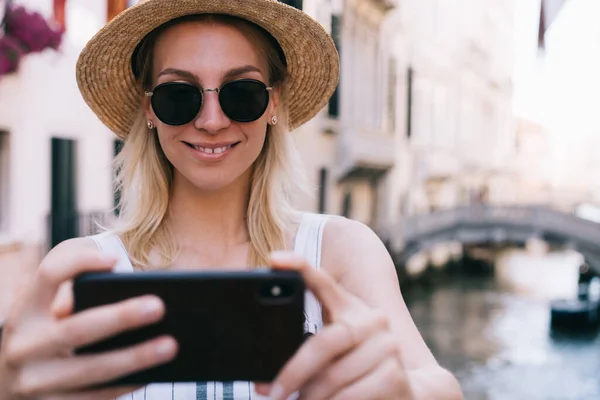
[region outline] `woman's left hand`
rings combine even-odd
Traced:
[[[391,330],[386,316],[366,304],[339,284],[326,272],[310,266],[304,258],[289,252],[277,252],[272,255],[271,266],[276,269],[295,270],[302,275],[307,286],[319,300],[328,319],[328,324],[318,334],[306,341],[284,367],[270,387],[270,398],[280,400],[286,399],[293,393],[299,391],[301,399],[317,400],[324,399],[340,400],[353,399],[397,399],[408,400],[413,398],[408,380],[402,364],[398,339]],[[257,392],[262,393],[269,391],[267,385],[257,385]]]

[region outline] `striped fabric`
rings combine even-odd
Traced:
[[[187,383],[153,384],[127,395],[122,396],[117,400],[264,400],[268,398],[256,394],[253,383],[245,382],[193,382]],[[294,243],[294,252],[301,254],[316,268],[320,268],[321,254],[321,245],[324,226],[329,216],[319,214],[305,213],[299,226]],[[135,272],[124,247],[117,235],[106,232],[101,234],[90,237],[103,252],[116,255],[119,259],[114,271],[123,272]],[[307,292],[305,298],[305,312],[306,316],[305,333],[315,334],[322,325],[321,307],[317,300],[312,293]]]
[[[156,399],[167,400],[214,400],[218,399],[227,400],[258,400],[267,398],[256,394],[254,390],[253,384],[246,382],[197,382],[199,383],[156,384],[150,385],[128,395],[120,397],[119,400],[152,400]]]

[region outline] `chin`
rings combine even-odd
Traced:
[[[212,174],[212,176],[199,177],[197,176],[189,180],[189,181],[193,187],[200,191],[209,192],[213,192],[218,191],[230,186],[237,180],[235,176],[224,176],[220,174]]]
[[[188,169],[184,171],[176,169],[175,178],[175,185],[185,187],[202,192],[212,192],[219,191],[232,186],[246,185],[250,178],[250,168],[222,168],[226,166],[221,166],[216,168],[198,168]]]

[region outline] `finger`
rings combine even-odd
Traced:
[[[72,288],[72,281],[68,281],[63,283],[60,287],[57,295],[51,307],[51,312],[53,316],[57,319],[62,319],[72,314],[74,305],[74,300]]]
[[[122,332],[157,322],[163,317],[165,310],[164,305],[160,299],[154,296],[144,296],[139,298],[129,299],[116,304],[107,305],[83,311],[56,323],[43,335],[33,330],[12,340],[6,354],[7,361],[13,365],[17,365],[33,357],[37,359],[67,353],[78,347],[93,343]]]
[[[73,357],[62,359],[55,359],[39,362],[22,372],[21,378],[17,384],[19,393],[25,393],[32,397],[45,393],[56,393],[83,390],[99,384],[112,381],[120,377],[170,361],[175,357],[177,350],[177,345],[174,339],[169,337],[162,337],[125,349],[112,351],[95,355]]]
[[[342,308],[350,304],[354,300],[351,294],[345,290],[326,272],[310,266],[304,258],[291,252],[273,252],[270,258],[270,264],[273,268],[293,270],[299,272],[302,276],[306,285],[314,294],[327,310],[332,311]]]
[[[62,336],[67,338],[68,344],[71,348],[75,348],[92,343],[119,333],[151,324],[159,321],[164,316],[165,306],[161,299],[155,296],[143,296],[137,298],[129,299],[116,304],[99,307],[83,311],[72,317],[61,322],[58,331]]]
[[[330,367],[318,375],[302,388],[302,398],[305,399],[315,400],[328,399],[342,388],[348,386],[372,372],[389,357],[397,357],[398,346],[396,338],[389,334],[385,333],[381,333],[372,336],[365,341],[353,351],[335,361]]]
[[[61,394],[55,397],[52,397],[48,400],[112,400],[117,398],[120,396],[131,393],[141,388],[139,387],[128,387],[124,388],[121,387],[117,388],[110,388],[106,389],[89,391],[73,393],[67,393]]]
[[[387,399],[391,398],[403,400],[408,400],[412,398],[407,381],[396,359],[392,358],[385,362],[377,369],[368,375],[350,385],[343,388],[328,399],[335,400],[350,400],[377,399]]]
[[[262,395],[262,396],[266,396],[270,393],[272,386],[270,383],[255,383],[254,388],[256,393]]]
[[[273,383],[270,396],[279,399],[283,399],[300,389],[305,384],[316,377],[314,376],[324,370],[342,355],[359,346],[370,337],[383,330],[388,328],[388,320],[381,314],[374,312],[370,313],[356,313],[354,326],[338,322],[328,326],[303,344],[293,357],[283,368]]]
[[[338,324],[333,324],[324,329],[305,343],[282,369],[271,386],[269,396],[273,399],[287,399],[290,395],[298,390],[306,382],[312,379],[318,373],[323,370],[337,358],[351,349],[355,344],[355,339],[353,334],[344,325]]]
[[[107,271],[113,268],[116,261],[115,257],[106,255],[97,250],[93,250],[87,247],[68,251],[57,251],[57,253],[50,255],[42,262],[35,275],[33,288],[37,307],[45,310],[54,300],[61,285],[65,282],[73,279],[85,272],[94,272]]]

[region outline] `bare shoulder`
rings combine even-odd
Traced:
[[[42,261],[42,264],[52,263],[56,260],[60,260],[66,257],[69,258],[86,253],[88,254],[93,253],[100,253],[100,250],[95,243],[90,238],[83,237],[65,240],[57,245],[48,252]]]
[[[322,258],[323,267],[337,280],[354,273],[356,269],[365,270],[372,268],[384,268],[394,270],[392,259],[382,241],[370,227],[358,221],[338,216],[330,217],[324,228]]]

